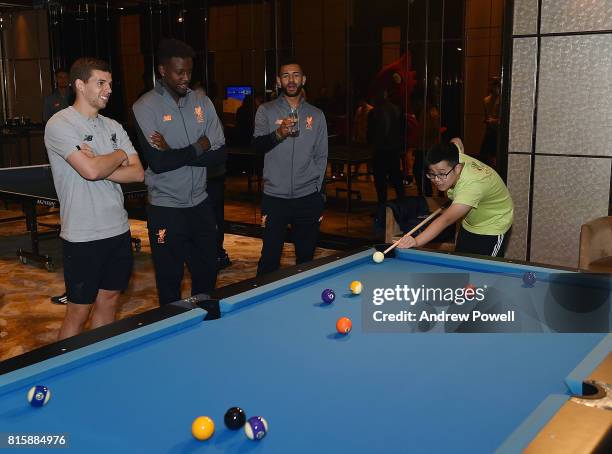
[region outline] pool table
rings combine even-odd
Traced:
[[[213,298],[193,297],[51,345],[0,363],[0,448],[8,446],[9,435],[62,435],[69,451],[93,453],[220,452],[310,453],[317,452],[384,453],[407,452],[521,452],[528,446],[536,452],[560,452],[556,448],[577,446],[576,453],[609,447],[612,410],[589,396],[578,398],[588,386],[582,382],[590,380],[597,384],[596,398],[612,383],[612,336],[607,333],[449,333],[365,332],[361,326],[366,294],[350,295],[348,284],[357,278],[369,286],[369,277],[380,273],[467,273],[471,282],[496,278],[523,291],[541,292],[547,277],[561,270],[520,263],[414,250],[399,251],[379,265],[372,262],[372,248],[329,257],[220,289]],[[241,406],[248,416],[262,415],[269,423],[269,434],[259,442],[247,439],[242,431],[230,431],[222,424],[225,411],[232,406]],[[217,423],[213,438],[202,442],[191,437],[191,422],[199,415],[208,415]],[[46,407],[32,408],[25,399],[29,387],[39,384],[49,387],[53,395]],[[353,329],[347,336],[336,333],[335,324],[341,315],[353,319]],[[532,289],[522,288],[521,277],[526,269],[539,273],[540,279]],[[335,289],[337,297],[332,304],[321,303],[321,291],[326,288]],[[557,421],[569,406],[578,408],[579,419]],[[582,425],[588,425],[591,433],[582,432]]]

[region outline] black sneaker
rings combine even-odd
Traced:
[[[219,271],[230,266],[231,262],[229,256],[226,251],[222,256],[221,256],[217,258],[218,267]]]
[[[59,296],[54,296],[50,298],[51,302],[54,304],[60,305],[64,305],[67,304],[68,299],[67,298],[67,294],[65,293]]]

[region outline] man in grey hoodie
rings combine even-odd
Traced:
[[[300,65],[291,60],[280,65],[276,84],[283,92],[278,98],[260,106],[256,114],[254,132],[254,145],[256,150],[265,154],[264,158],[262,207],[263,245],[258,267],[258,275],[275,271],[279,266],[287,226],[291,224],[297,264],[312,260],[317,241],[324,205],[324,181],[327,164],[328,144],[326,120],[322,111],[305,101],[303,87],[307,79]]]
[[[148,226],[160,306],[181,299],[180,290],[185,263],[191,273],[192,283],[192,295],[200,293],[211,293],[215,285],[217,274],[216,239],[216,223],[206,189],[207,167],[221,164],[226,160],[225,141],[222,128],[212,103],[208,97],[189,88],[193,65],[193,48],[173,38],[160,41],[158,53],[158,69],[161,79],[157,81],[155,88],[142,96],[133,106],[139,142],[148,167],[144,175],[149,194]]]

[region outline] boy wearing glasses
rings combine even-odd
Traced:
[[[513,204],[509,191],[501,178],[492,168],[472,157],[463,153],[463,145],[459,139],[454,139],[449,143],[437,144],[428,151],[426,161],[429,170],[426,176],[441,191],[447,191],[447,195],[453,202],[442,214],[432,221],[426,229],[416,237],[406,236],[400,240],[398,247],[403,248],[420,247],[424,246],[442,232],[445,228],[463,218],[455,250],[456,252],[476,254],[503,258],[507,241],[507,234],[513,222]]]

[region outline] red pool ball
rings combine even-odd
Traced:
[[[464,296],[468,298],[472,298],[476,295],[476,291],[477,287],[473,284],[467,284],[464,288]]]

